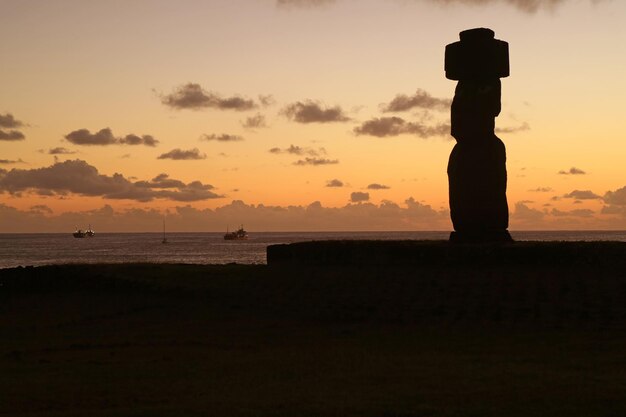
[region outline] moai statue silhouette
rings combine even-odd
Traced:
[[[451,242],[503,242],[512,241],[508,228],[508,206],[506,196],[507,177],[506,166],[506,153],[504,143],[494,134],[495,120],[501,109],[501,78],[509,76],[509,64],[508,43],[494,38],[494,31],[484,28],[478,28],[460,32],[460,41],[447,45],[445,53],[445,66],[446,78],[458,81],[451,109],[451,134],[457,142],[451,153],[447,169],[449,182],[449,201],[452,222],[455,230],[450,236]]]

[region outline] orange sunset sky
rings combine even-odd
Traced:
[[[184,0],[174,1],[150,0],[0,0],[0,232],[68,232],[91,223],[96,232],[158,231],[165,216],[171,231],[219,231],[242,223],[250,230],[450,230],[446,165],[454,140],[449,135],[449,107],[456,83],[445,78],[443,63],[445,45],[458,40],[458,32],[472,27],[489,27],[510,44],[511,76],[502,80],[502,112],[496,121],[499,136],[507,146],[508,192],[511,230],[562,229],[626,229],[626,134],[624,106],[626,99],[626,2],[619,0]]]

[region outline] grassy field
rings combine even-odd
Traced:
[[[494,266],[458,267],[431,266],[420,268],[340,267],[274,268],[265,266],[131,265],[70,265],[0,270],[0,416],[290,416],[626,416],[626,278],[622,269],[583,267]]]

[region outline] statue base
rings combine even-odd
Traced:
[[[454,231],[450,233],[449,241],[452,243],[504,243],[513,242],[513,239],[507,230],[501,230],[497,231],[474,231],[470,232],[466,231]]]

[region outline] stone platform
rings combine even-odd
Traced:
[[[328,240],[276,245],[272,245],[267,248],[267,261],[269,266],[381,266],[385,267],[402,266],[488,266],[492,265],[513,266],[561,266],[567,269],[578,266],[597,267],[626,275],[626,242],[542,242],[534,241],[503,243],[464,244],[445,241],[421,241],[411,240],[395,241],[373,240]]]

